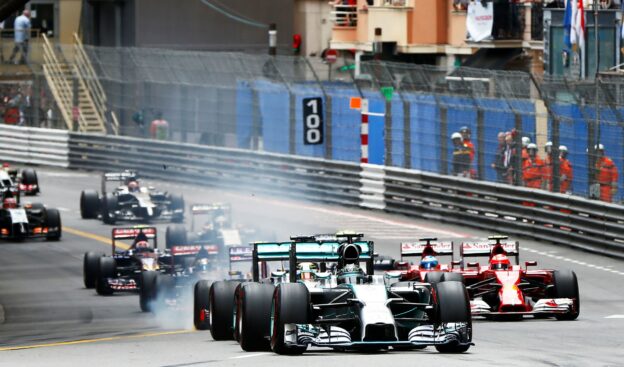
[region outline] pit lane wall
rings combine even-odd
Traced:
[[[318,158],[180,143],[144,140],[137,138],[54,131],[43,129],[0,126],[0,145],[4,159],[13,162],[102,172],[136,168],[144,177],[185,183],[203,185],[354,207],[359,207],[439,221],[472,226],[501,234],[526,236],[610,256],[624,258],[624,206],[584,199],[580,197],[436,174],[422,171],[366,164],[327,160]]]

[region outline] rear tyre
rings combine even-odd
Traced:
[[[99,273],[96,282],[96,290],[99,295],[110,295],[114,292],[112,288],[108,285],[107,278],[114,278],[116,274],[116,262],[114,258],[110,257],[101,257],[99,260]]]
[[[234,293],[240,283],[236,281],[219,281],[214,283],[210,286],[209,295],[209,301],[210,331],[214,340],[233,340],[234,308]]]
[[[293,346],[285,344],[285,327],[289,324],[309,324],[311,316],[309,291],[305,285],[301,283],[281,283],[274,290],[271,312],[270,326],[271,334],[270,343],[272,351],[278,354],[287,355],[296,355],[303,354],[307,349],[307,345],[303,346]]]
[[[98,253],[92,252],[88,252],[84,254],[83,263],[83,278],[84,284],[86,289],[92,289],[95,287],[99,272],[99,260],[103,255]]]
[[[21,183],[25,184],[26,185],[36,185],[36,189],[35,187],[32,191],[26,193],[26,195],[35,195],[39,193],[39,189],[38,178],[35,170],[31,168],[27,168],[22,170],[21,179]]]
[[[117,197],[113,195],[106,193],[102,199],[101,206],[102,210],[101,211],[102,219],[105,224],[114,225],[116,221],[115,211],[117,207]]]
[[[46,236],[46,240],[51,241],[57,241],[61,239],[62,233],[62,226],[60,213],[57,209],[49,208],[45,210],[46,220],[46,226],[48,229],[48,233]]]
[[[84,219],[92,219],[96,218],[100,210],[100,199],[97,191],[93,190],[85,190],[81,192],[80,201],[80,207],[81,217]]]
[[[436,294],[436,321],[438,324],[459,323],[464,323],[468,325],[467,329],[469,334],[465,336],[471,341],[472,336],[472,332],[470,308],[470,303],[467,291],[465,287],[461,282],[453,281],[439,282],[434,286]],[[439,353],[462,353],[468,350],[471,345],[461,345],[457,343],[448,343],[450,344],[438,345],[435,346]]]
[[[450,272],[446,272],[442,274],[441,280],[442,282],[449,281],[457,281],[461,283],[464,283],[464,279],[462,275],[460,273]]]
[[[270,349],[270,344],[267,338],[270,334],[270,325],[271,309],[274,287],[272,284],[257,283],[249,283],[242,286],[240,290],[240,316],[239,337],[241,348],[246,351],[264,351]]]
[[[208,330],[210,327],[210,319],[208,315],[209,309],[210,282],[206,280],[200,280],[195,284],[194,291],[194,309],[193,313],[194,317],[194,325],[197,330]]]
[[[580,301],[578,283],[576,275],[573,271],[567,270],[559,270],[553,272],[554,294],[554,298],[569,298],[574,299],[574,310],[566,314],[556,314],[555,317],[558,320],[564,320],[568,321],[577,319],[580,313]]]
[[[171,225],[167,226],[166,231],[166,248],[170,249],[175,246],[188,245],[186,228],[182,225],[177,224],[175,225]]]
[[[432,285],[434,285],[442,281],[442,277],[444,274],[444,272],[436,271],[434,272],[430,272],[426,273],[423,281]]]
[[[145,271],[141,273],[141,284],[139,293],[140,303],[140,307],[143,312],[153,312],[153,302],[155,298],[156,291],[155,286],[156,278],[159,273],[155,271]]]
[[[171,194],[170,197],[170,209],[173,211],[177,210],[181,210],[181,212],[179,213],[174,214],[172,218],[172,222],[179,223],[183,222],[184,218],[184,211],[185,205],[184,200],[182,195],[176,194]]]

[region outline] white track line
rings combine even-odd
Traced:
[[[586,263],[586,262],[551,254],[546,252],[533,249],[525,247],[522,247],[522,250],[524,250],[541,255],[542,256],[549,257],[558,260],[564,261],[583,266],[616,274],[623,275],[624,277],[624,272],[598,265]]]
[[[227,359],[238,359],[249,358],[261,356],[270,354],[268,353],[258,353],[254,354],[247,354],[239,356],[231,357]]]
[[[624,319],[624,315],[619,315],[615,314],[617,315],[612,315],[604,317],[607,319]]]

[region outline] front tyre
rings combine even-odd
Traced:
[[[96,292],[100,295],[109,295],[113,294],[114,290],[109,286],[108,281],[109,278],[114,278],[116,275],[116,262],[114,258],[110,257],[101,257],[99,260],[99,273],[96,282]]]
[[[567,270],[557,270],[553,272],[554,294],[554,298],[569,298],[574,300],[574,309],[568,313],[564,314],[556,314],[555,316],[556,320],[569,321],[577,319],[580,313],[580,300],[578,283],[576,275],[573,271]]]
[[[241,282],[233,281],[217,281],[210,286],[209,295],[210,332],[214,340],[232,340],[234,336],[233,334],[234,302],[234,298],[235,290]]]
[[[46,236],[46,240],[51,241],[57,241],[61,239],[62,233],[62,226],[60,213],[57,209],[49,208],[45,209],[46,221],[46,225],[48,232]]]
[[[140,307],[142,312],[153,312],[154,308],[153,303],[155,299],[156,292],[155,285],[157,275],[158,277],[158,272],[154,271],[145,271],[141,273],[141,284],[139,292]]]
[[[434,286],[436,298],[436,325],[453,324],[459,323],[467,325],[467,334],[462,337],[468,340],[463,340],[463,342],[469,342],[472,338],[472,329],[471,322],[470,303],[467,291],[465,287],[461,282],[455,281],[447,281],[438,283]],[[466,352],[471,346],[454,342],[446,344],[434,346],[441,353],[449,353],[453,354]]]
[[[84,254],[83,263],[83,278],[84,284],[86,289],[92,289],[95,287],[99,272],[99,260],[103,255],[98,253],[92,252],[88,252]]]
[[[307,287],[301,283],[282,283],[277,286],[274,291],[271,311],[271,327],[270,343],[272,351],[278,354],[285,355],[296,355],[303,354],[307,349],[307,345],[288,345],[285,340],[285,329],[287,325],[300,324],[308,324],[310,321],[310,296]]]

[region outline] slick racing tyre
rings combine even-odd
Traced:
[[[116,221],[115,211],[117,207],[117,197],[113,195],[106,193],[102,198],[101,207],[101,211],[102,221],[106,224],[114,225]]]
[[[141,274],[141,281],[139,295],[140,307],[143,312],[153,312],[153,303],[155,299],[156,291],[155,286],[156,278],[159,273],[155,271],[143,271]]]
[[[99,258],[105,255],[93,252],[88,252],[84,254],[83,263],[83,278],[84,284],[86,289],[91,289],[95,287],[97,278],[99,273]]]
[[[452,272],[444,272],[442,275],[441,280],[442,282],[449,281],[457,281],[463,283],[464,283],[464,279],[462,275],[460,273]]]
[[[239,328],[239,339],[241,347],[244,351],[264,351],[270,349],[270,344],[267,338],[270,334],[270,318],[274,287],[272,284],[258,283],[249,283],[243,285],[240,289],[240,306],[237,317],[240,323]]]
[[[434,287],[436,298],[435,310],[436,308],[436,324],[440,325],[452,323],[464,323],[468,325],[467,329],[470,334],[472,331],[471,322],[470,303],[467,291],[465,287],[461,282],[455,281],[438,282]],[[463,353],[469,349],[470,345],[461,345],[454,343],[449,344],[435,345],[436,349],[441,353]],[[471,334],[467,337],[471,339]]]
[[[556,314],[555,317],[558,320],[573,320],[577,319],[580,313],[580,298],[577,278],[575,272],[568,270],[556,270],[553,274],[553,281],[554,285],[553,294],[553,298],[569,298],[574,299],[574,306],[575,310],[566,314]]]
[[[173,248],[175,246],[188,245],[186,228],[180,224],[171,225],[167,226],[166,231],[166,248],[169,249]]]
[[[172,220],[172,221],[176,223],[180,223],[183,222],[184,218],[184,213],[185,205],[184,200],[182,195],[176,194],[171,194],[169,198],[171,203],[170,206],[170,210],[173,211],[177,210],[181,210],[181,213],[177,213],[173,215]]]
[[[210,282],[207,280],[200,280],[195,284],[194,289],[194,309],[193,311],[194,325],[197,330],[208,330],[210,327],[210,318],[208,314],[209,310],[210,286]],[[213,339],[219,340],[221,339],[216,339],[213,335]],[[229,319],[231,320],[231,315]]]
[[[99,260],[99,273],[96,282],[96,290],[99,295],[112,295],[113,291],[108,284],[107,279],[115,277],[116,273],[116,262],[114,258],[110,257],[101,257]]]
[[[307,350],[307,345],[301,346],[290,346],[285,343],[285,326],[291,324],[309,324],[311,316],[309,291],[305,285],[301,283],[282,283],[275,287],[271,309],[270,332],[270,343],[272,351],[278,354],[287,355],[295,355],[302,354]]]
[[[39,193],[39,189],[38,178],[35,170],[31,168],[27,168],[22,170],[21,177],[21,183],[25,185],[36,185],[36,188],[31,191],[26,193],[26,195],[35,195]]]
[[[424,282],[434,285],[442,281],[442,277],[444,274],[444,272],[436,271],[432,272],[428,272],[426,273],[424,278]]]
[[[233,331],[234,319],[234,294],[240,282],[236,281],[216,281],[210,287],[208,300],[209,302],[210,331],[214,340],[232,340],[234,337]]]
[[[46,236],[46,240],[51,241],[57,241],[61,239],[62,233],[62,226],[60,213],[57,209],[49,208],[45,210],[45,222],[48,229],[48,233]]]
[[[81,217],[84,219],[95,219],[99,213],[100,209],[100,200],[97,191],[93,190],[85,190],[81,192],[80,201],[80,207]]]

